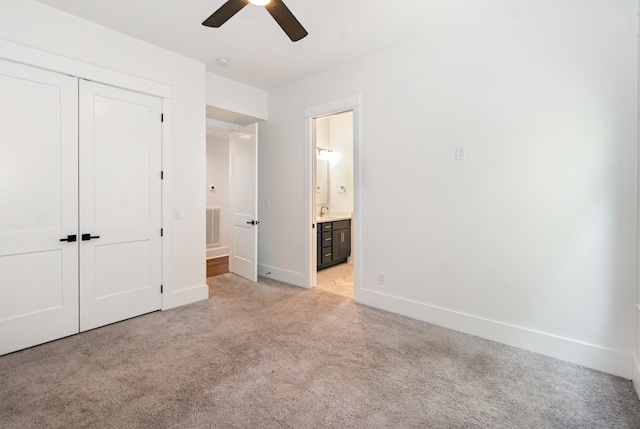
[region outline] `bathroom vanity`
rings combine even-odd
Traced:
[[[317,225],[317,270],[321,270],[332,266],[346,262],[351,253],[351,218],[318,218]]]

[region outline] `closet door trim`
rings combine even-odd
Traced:
[[[140,78],[116,71],[107,69],[87,63],[28,47],[4,40],[0,40],[0,58],[19,63],[88,80],[94,81],[129,90],[168,99],[172,99],[172,90],[170,86]]]

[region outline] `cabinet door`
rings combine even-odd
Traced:
[[[77,84],[77,79],[31,67],[0,60],[0,164],[0,355],[73,334],[78,332],[78,242],[66,237],[78,235]]]
[[[350,254],[350,230],[348,229],[333,230],[333,259],[337,261],[338,260],[342,260],[348,258]]]

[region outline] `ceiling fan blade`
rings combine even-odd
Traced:
[[[271,0],[271,2],[264,6],[267,10],[293,42],[297,41],[307,36],[309,34],[287,7],[282,0]]]
[[[249,4],[249,0],[229,0],[225,3],[208,18],[201,24],[205,26],[218,28],[232,17],[247,5]]]

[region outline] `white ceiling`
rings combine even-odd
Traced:
[[[210,72],[262,89],[268,90],[384,49],[420,34],[436,23],[438,13],[444,5],[469,3],[450,0],[285,0],[287,5],[310,34],[304,39],[293,44],[263,7],[248,5],[220,28],[207,28],[200,24],[227,0],[36,0],[42,3],[205,63]],[[227,68],[216,66],[216,58],[226,57],[230,63]]]

